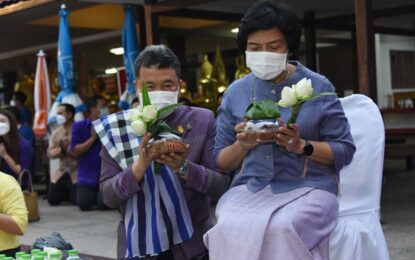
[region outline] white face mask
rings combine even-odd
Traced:
[[[106,116],[109,115],[109,111],[108,107],[102,107],[100,110],[100,114],[101,118],[102,116]]]
[[[7,134],[10,130],[10,125],[8,123],[0,122],[0,136],[3,136]]]
[[[16,106],[16,104],[14,100],[11,100],[10,102],[10,106]]]
[[[286,69],[287,59],[288,53],[263,52],[250,51],[246,51],[246,63],[247,65],[255,76],[263,80],[270,80],[275,78],[282,73]]]
[[[62,115],[59,115],[59,113],[56,117],[56,121],[57,125],[62,125],[66,122],[66,118]]]
[[[152,105],[154,105],[157,109],[158,110],[169,105],[173,104],[177,104],[178,100],[178,90],[176,91],[149,91],[149,97]],[[142,93],[139,93],[140,105],[143,104],[142,97]]]

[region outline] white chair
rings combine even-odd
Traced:
[[[380,202],[383,168],[385,134],[383,121],[378,108],[372,100],[364,95],[354,94],[340,99],[346,116],[349,122],[356,149],[352,162],[340,171],[339,217],[337,226],[330,236],[329,243],[329,254],[331,260],[389,260],[388,250],[380,222]]]

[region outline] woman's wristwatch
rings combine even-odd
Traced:
[[[183,178],[187,178],[188,174],[188,163],[187,158],[184,163],[179,169],[177,172],[178,175]]]
[[[311,144],[309,140],[306,140],[303,149],[302,155],[305,156],[311,156],[314,150],[314,148],[312,144]]]

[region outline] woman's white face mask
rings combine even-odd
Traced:
[[[178,95],[179,87],[177,91],[150,91],[148,92],[150,100],[152,105],[154,105],[157,109],[158,110],[172,104],[177,104],[178,100]],[[142,93],[139,93],[140,106],[142,106],[143,102],[142,97]]]
[[[10,130],[10,125],[9,123],[1,122],[0,123],[0,136],[3,136],[7,134]]]
[[[259,51],[246,51],[246,63],[247,65],[255,76],[263,80],[270,80],[275,78],[282,73],[286,69],[287,59],[288,53],[265,52]]]
[[[56,114],[56,121],[57,125],[62,125],[66,122],[66,118],[62,115],[58,114],[57,116]]]

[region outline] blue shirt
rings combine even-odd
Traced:
[[[260,190],[270,184],[274,193],[284,192],[303,187],[315,187],[337,195],[337,182],[339,170],[352,160],[355,148],[350,131],[350,127],[346,118],[339,100],[336,95],[327,95],[305,102],[301,109],[296,122],[300,129],[300,137],[307,140],[328,142],[333,152],[335,163],[331,165],[325,165],[309,160],[305,177],[303,175],[306,158],[303,156],[282,151],[275,143],[262,144],[251,150],[246,156],[240,170],[238,169],[232,183],[232,186],[244,184],[253,192]],[[218,110],[217,129],[214,152],[216,159],[220,151],[236,141],[234,126],[243,121],[245,110],[253,100],[272,100],[276,102],[281,99],[281,92],[284,86],[290,86],[305,77],[311,79],[314,92],[313,94],[324,92],[334,92],[335,90],[332,84],[323,76],[311,71],[298,62],[291,62],[298,67],[292,76],[279,84],[269,81],[265,81],[255,77],[252,73],[243,78],[232,83],[224,94],[222,103]],[[287,122],[291,114],[290,108],[280,108],[282,119]]]
[[[23,136],[34,148],[35,144],[35,135],[33,129],[29,126],[25,124],[22,124],[18,130],[21,136]]]
[[[99,154],[101,149],[101,143],[97,137],[94,143],[90,148],[90,149],[83,154],[78,158],[78,165],[77,186],[84,186],[94,188],[98,188],[98,182],[100,174],[101,168],[101,159]],[[73,124],[72,129],[71,147],[72,149],[77,145],[83,143],[88,140],[91,136],[91,132],[92,126],[90,117],[86,119]]]

